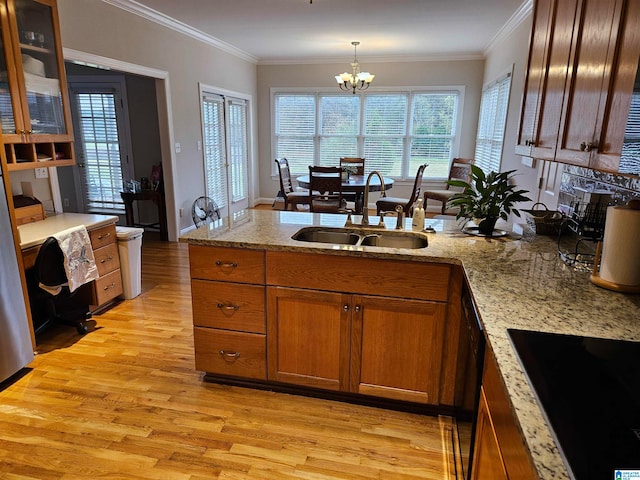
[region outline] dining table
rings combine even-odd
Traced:
[[[351,174],[348,179],[343,178],[342,185],[342,193],[352,193],[355,197],[355,213],[360,214],[362,213],[364,205],[364,198],[367,176],[365,175],[355,175]],[[373,176],[370,181],[369,187],[369,191],[381,191],[382,189],[381,183],[378,176]],[[308,189],[310,185],[310,179],[309,175],[304,175],[296,178],[299,187]],[[385,191],[391,189],[394,183],[393,179],[387,177],[383,177]]]

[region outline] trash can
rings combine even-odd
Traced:
[[[121,273],[123,285],[123,295],[124,299],[132,299],[141,294],[141,255],[142,235],[144,231],[142,228],[116,226],[116,234],[119,254],[121,267]]]

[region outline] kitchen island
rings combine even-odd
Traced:
[[[540,479],[569,479],[568,473],[508,336],[506,328],[513,328],[615,339],[640,341],[640,296],[615,293],[595,286],[589,280],[589,272],[567,266],[558,258],[555,240],[545,237],[536,237],[529,241],[514,236],[493,239],[471,236],[461,233],[454,221],[428,219],[426,224],[435,226],[436,233],[429,233],[429,247],[417,250],[345,246],[295,241],[290,237],[302,227],[312,225],[343,226],[346,216],[274,211],[250,211],[248,221],[233,228],[198,229],[185,234],[180,240],[195,245],[264,250],[268,252],[296,252],[317,254],[319,263],[323,254],[378,259],[403,260],[461,266],[479,312],[488,344],[496,359],[500,374],[510,399],[513,412]],[[388,228],[392,229],[395,220],[389,219]]]

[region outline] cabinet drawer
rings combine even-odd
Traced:
[[[120,268],[101,277],[94,281],[95,298],[92,304],[97,305],[102,305],[123,293],[123,288]]]
[[[426,263],[380,259],[356,258],[344,256],[322,255],[323,256],[288,252],[267,252],[266,258],[267,266],[267,284],[319,290],[345,292],[393,297],[440,301],[447,301],[451,266],[446,264]]]
[[[94,253],[95,262],[100,276],[101,277],[115,270],[120,267],[118,248],[116,242],[95,250]]]
[[[92,247],[95,250],[102,247],[112,243],[116,243],[116,228],[114,224],[113,224],[95,229],[88,231]]]
[[[15,213],[16,221],[17,225],[21,225],[45,219],[45,214],[44,209],[42,204],[37,204],[16,208],[14,209]]]
[[[197,245],[189,245],[190,272],[192,278],[256,284],[264,284],[265,278],[265,263],[263,251],[220,247],[213,247]]]
[[[222,330],[198,327],[194,327],[194,338],[196,369],[208,373],[266,380],[266,335],[233,332]]]
[[[265,314],[265,287],[261,286],[210,281],[192,280],[191,285],[192,289],[193,325],[256,333],[266,333]]]

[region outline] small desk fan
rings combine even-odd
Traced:
[[[198,228],[208,223],[212,222],[221,218],[220,210],[215,202],[210,198],[202,195],[195,200],[192,206],[192,216],[195,226]]]

